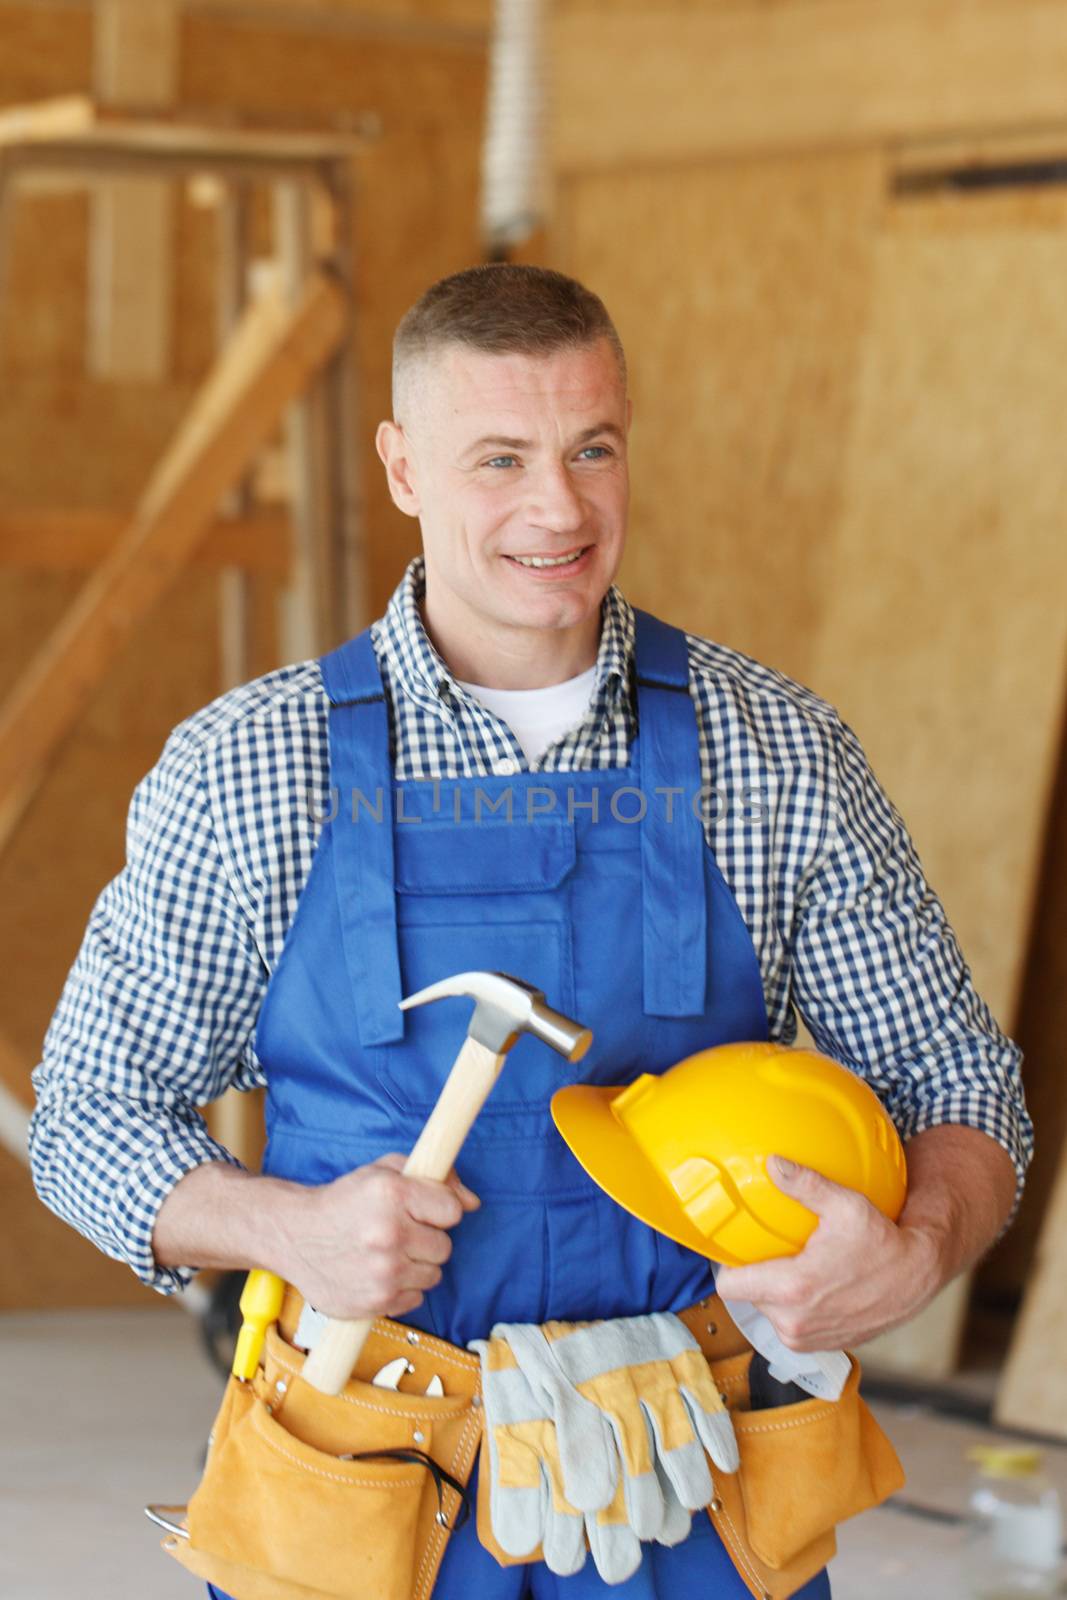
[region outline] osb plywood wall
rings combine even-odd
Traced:
[[[244,7],[191,2],[180,26],[177,112],[263,127],[331,129],[374,118],[380,134],[357,168],[359,248],[354,300],[359,321],[362,454],[372,615],[379,611],[416,542],[417,529],[391,507],[372,448],[373,423],[389,409],[389,339],[397,318],[431,279],[480,259],[475,223],[489,0],[372,0],[358,6],[309,0]],[[215,352],[216,213],[184,186],[176,194],[170,354],[160,383],[96,382],[87,376],[87,267],[92,219],[88,193],[60,186],[22,198],[13,212],[7,291],[0,309],[0,507],[125,509],[132,505]],[[96,895],[121,863],[129,792],[155,759],[171,726],[220,691],[218,577],[200,567],[180,585],[162,616],[131,643],[0,863],[0,1016],[17,1064],[0,1051],[8,1084],[28,1100],[27,1076]],[[106,1261],[35,1202],[24,1167],[0,1151],[0,1202],[6,1218],[0,1248],[0,1306],[154,1302],[124,1268]],[[0,5],[0,106],[92,89],[92,10],[76,0]],[[0,565],[0,694],[10,685],[73,595],[83,575]],[[255,579],[254,672],[278,665],[277,581],[265,575]],[[256,249],[270,249],[267,206],[258,204],[255,221]]]
[[[1039,1216],[1064,1130],[1061,1059],[1053,1039],[1031,1019],[1049,1016],[1057,979],[1049,941],[1033,933],[1052,845],[1047,842],[1067,683],[1067,548],[1061,531],[1067,479],[1061,442],[1067,326],[1059,288],[1067,239],[1067,190],[1023,187],[993,194],[903,194],[895,180],[910,170],[1026,156],[1012,136],[1026,124],[1043,156],[1067,155],[1067,120],[1062,117],[1062,7],[1028,0],[1023,5],[801,0],[791,6],[614,4],[608,32],[599,0],[556,0],[553,42],[557,203],[548,258],[596,287],[618,320],[634,374],[633,523],[623,582],[635,601],[774,664],[836,702],[864,739],[879,774],[908,821],[984,992],[1007,1027],[1025,1024],[1043,1148],[1023,1217]],[[1022,1227],[1004,1247],[998,1282],[1018,1289],[1033,1249],[1033,1225]],[[950,1366],[952,1331],[940,1343]]]

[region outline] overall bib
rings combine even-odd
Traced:
[[[714,1044],[768,1037],[761,976],[751,938],[706,842],[699,815],[700,761],[684,634],[638,611],[636,641],[639,729],[626,769],[393,783],[388,712],[369,632],[323,658],[335,814],[324,825],[311,871],[262,1008],[255,1045],[268,1080],[265,1172],[316,1185],[415,1143],[466,1032],[471,1003],[440,1001],[402,1014],[397,1001],[436,980],[469,969],[504,970],[542,988],[549,1003],[593,1029],[593,1047],[576,1066],[527,1036],[518,1040],[461,1153],[457,1170],[483,1203],[452,1230],[453,1252],[441,1282],[405,1320],[462,1346],[500,1321],[586,1320],[685,1308],[714,1289],[711,1264],[633,1219],[592,1184],[558,1135],[548,1109],[552,1092],[571,1081],[622,1084]],[[622,1585],[605,1586],[590,1559],[578,1575],[558,1579],[539,1563],[501,1568],[477,1541],[473,1517],[449,1539],[434,1593],[438,1600],[517,1600],[522,1597],[749,1597],[708,1517],[696,1514],[691,1537],[675,1549],[648,1544],[640,1569]],[[830,1594],[825,1572],[799,1591],[808,1600]]]

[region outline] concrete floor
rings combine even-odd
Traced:
[[[176,1307],[163,1310],[0,1315],[0,1369],[4,1373],[0,1455],[0,1597],[4,1600],[183,1600],[203,1594],[199,1585],[158,1549],[159,1535],[142,1514],[145,1501],[183,1503],[194,1489],[221,1386],[203,1352],[195,1319]],[[834,1600],[964,1600],[960,1529],[883,1507],[845,1526],[839,1534],[840,1553],[832,1569]],[[917,1406],[881,1405],[876,1408],[908,1471],[907,1499],[937,1510],[957,1513],[963,1506],[967,1478],[966,1449],[988,1435],[968,1424],[939,1417]],[[1067,1506],[1067,1446],[1049,1448],[1047,1463]]]

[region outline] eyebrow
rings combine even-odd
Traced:
[[[498,435],[484,436],[471,444],[462,452],[467,455],[488,447],[516,450],[532,448],[532,440]],[[620,442],[624,439],[622,431],[615,423],[603,422],[583,431],[574,442],[576,446],[580,447],[596,437],[608,435]]]

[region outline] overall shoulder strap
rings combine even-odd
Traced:
[[[329,736],[331,785],[339,791],[335,822],[331,823],[334,862],[346,963],[352,979],[359,1039],[364,1047],[395,1042],[404,1036],[404,1019],[398,1003],[402,997],[394,878],[393,787],[388,708],[369,629],[320,659],[323,682],[330,701]]]
[[[384,700],[384,692],[379,668],[373,647],[371,632],[369,628],[319,659],[324,685],[332,707],[375,699]]]
[[[683,631],[646,612],[635,608],[635,654],[638,683],[688,692],[689,675],[686,637]]]
[[[667,1017],[696,1016],[705,1010],[707,986],[707,911],[704,868],[705,843],[700,809],[701,773],[696,711],[689,693],[688,657],[685,633],[640,610],[635,611],[640,770],[644,804],[641,839],[644,922],[644,1009],[647,1014]]]

